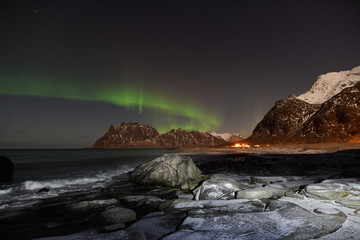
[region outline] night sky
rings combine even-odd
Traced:
[[[224,132],[238,132],[248,137],[255,126],[276,101],[291,94],[299,94],[308,90],[318,75],[328,72],[347,70],[360,65],[360,1],[185,1],[148,1],[123,1],[39,0],[35,1],[1,1],[0,6],[0,148],[74,148],[91,146],[108,128],[110,124],[119,124],[124,121],[134,121],[154,126],[161,132],[176,128]]]

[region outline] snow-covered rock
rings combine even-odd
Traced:
[[[183,189],[192,189],[196,187],[198,182],[202,180],[201,177],[201,171],[196,166],[190,157],[182,155],[174,154],[164,154],[164,155],[149,162],[139,166],[132,172],[130,176],[130,180],[138,184],[153,185],[172,187],[180,187]]]
[[[229,200],[201,200],[197,201],[180,199],[174,201],[170,207],[166,210],[171,212],[174,211],[186,211],[196,209],[202,209],[203,211],[215,213],[216,212],[220,212],[224,214],[228,212],[232,213],[236,211],[237,212],[247,213],[254,212],[263,212],[266,206],[266,204],[258,199],[256,200],[235,199]]]
[[[221,199],[234,199],[235,197],[235,192],[236,192],[240,190],[242,186],[240,184],[233,180],[229,179],[210,179],[205,181],[204,181],[200,186],[193,191],[195,196],[195,200],[200,200]]]
[[[346,215],[341,211],[335,208],[320,208],[322,207],[314,209],[314,212],[320,214],[324,214],[337,216],[341,216],[346,217]]]
[[[321,104],[325,102],[335,95],[339,93],[344,89],[348,87],[352,87],[355,83],[360,81],[360,65],[351,70],[336,72],[327,73],[319,76],[316,81],[312,86],[309,91],[298,96],[297,98],[301,100],[305,101],[311,104]]]
[[[360,208],[360,197],[358,197],[349,195],[343,198],[338,199],[334,202],[336,203],[349,208],[356,208],[354,209]]]
[[[289,191],[289,188],[278,184],[276,185],[271,185],[263,187],[257,188],[251,188],[236,192],[236,198],[239,199],[259,199],[264,198],[281,197],[285,195],[285,193]]]
[[[244,137],[239,133],[222,133],[210,132],[211,135],[218,138],[222,139],[228,142],[233,143],[238,142],[244,140]]]
[[[333,200],[341,198],[347,196],[349,193],[350,187],[346,183],[336,182],[330,183],[325,182],[321,183],[316,183],[308,185],[305,188],[306,195],[309,197],[321,199],[326,199]]]
[[[234,211],[230,213],[228,212],[222,214],[218,212],[213,213],[199,209],[189,211],[188,216],[182,223],[179,228],[180,230],[163,238],[167,240],[178,239],[271,239],[310,239],[320,237],[335,231],[340,228],[346,219],[346,217],[312,213],[294,204],[286,202],[278,202],[275,203],[269,202],[269,211],[245,213]]]

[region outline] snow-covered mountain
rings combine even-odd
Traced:
[[[231,143],[238,142],[244,140],[244,139],[241,135],[240,133],[223,133],[209,132],[212,136],[222,139]]]
[[[280,100],[276,102],[274,107],[267,113],[262,121],[257,124],[252,134],[247,140],[256,143],[278,143],[291,142],[295,143],[318,142],[340,142],[355,141],[355,136],[360,136],[360,66],[349,71],[345,71],[334,73],[329,73],[319,76],[309,91],[299,96],[290,95],[287,99]]]
[[[298,96],[297,98],[311,104],[321,104],[325,102],[335,95],[341,92],[343,89],[354,86],[356,83],[360,81],[360,65],[351,70],[336,72],[332,72],[324,74],[319,76],[316,81],[312,86],[309,91]]]

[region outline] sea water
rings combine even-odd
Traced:
[[[76,150],[0,150],[0,156],[8,157],[14,164],[14,175],[12,180],[8,182],[0,182],[0,211],[11,208],[21,208],[33,205],[43,199],[54,197],[67,193],[76,192],[84,192],[102,188],[112,183],[119,178],[127,178],[127,173],[139,165],[167,153],[173,153],[177,150],[161,149],[133,149],[129,150],[111,149],[104,150],[94,149],[78,149]]]

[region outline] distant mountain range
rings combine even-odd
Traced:
[[[347,71],[335,72],[320,75],[309,90],[305,93],[298,96],[292,95],[285,99],[279,100],[275,104],[257,125],[252,134],[246,141],[256,144],[271,143],[309,143],[332,142],[360,142],[360,66]],[[180,129],[174,129],[166,133],[161,134],[154,128],[150,126],[131,122],[123,122],[120,126],[111,125],[109,129],[104,136],[97,140],[93,147],[96,148],[170,148],[193,147],[203,147],[223,145],[244,141],[243,137],[238,133],[219,133],[213,132],[191,131]]]
[[[360,130],[360,66],[347,71],[329,73],[319,76],[309,91],[298,96],[291,95],[286,99],[280,100],[276,102],[274,107],[267,113],[263,119],[255,128],[252,134],[247,140],[251,142],[262,143],[308,143],[331,142],[350,142],[359,140]]]
[[[161,135],[155,128],[150,126],[132,122],[123,122],[120,126],[111,125],[105,135],[96,141],[93,148],[170,148],[193,147],[205,147],[210,146],[225,145],[229,144],[229,141],[233,141],[240,138],[240,134],[231,134],[225,139],[221,137],[222,134],[211,133],[199,131],[191,131],[180,129],[174,129]]]

